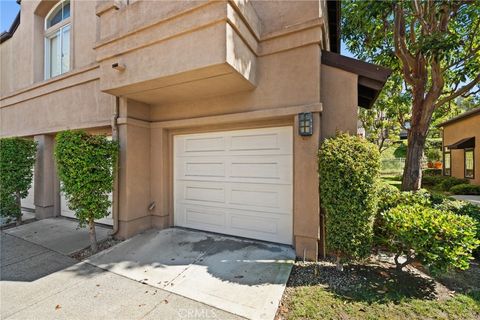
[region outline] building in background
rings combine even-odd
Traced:
[[[475,146],[480,140],[480,106],[451,119],[439,125],[443,130],[443,141],[442,145],[443,149],[443,175],[469,179],[470,183],[480,185],[480,148]]]

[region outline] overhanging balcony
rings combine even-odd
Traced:
[[[249,32],[245,36],[229,19],[236,15],[229,2],[196,2],[190,3],[174,2],[162,7],[163,2],[147,1],[138,1],[117,10],[108,7],[108,3],[102,3],[97,8],[97,13],[100,17],[100,38],[95,47],[96,56],[101,68],[100,86],[102,91],[118,96],[122,96],[148,103],[162,103],[206,97],[254,89],[256,82],[256,57],[252,48],[256,43]],[[115,27],[117,25],[128,26],[130,21],[143,21],[143,24],[133,23],[131,28]],[[144,12],[157,11],[150,17]],[[113,64],[118,64],[119,68],[112,68]]]

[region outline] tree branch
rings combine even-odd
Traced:
[[[437,101],[436,105],[435,103],[435,108],[440,106],[456,98],[465,94],[469,91],[476,85],[480,82],[480,72],[472,81],[461,88],[457,91]]]
[[[403,7],[397,3],[394,9],[394,33],[395,53],[401,61],[405,81],[411,85],[415,85],[415,80],[412,76],[412,71],[415,67],[415,59],[408,50],[406,45],[405,36],[405,24]]]

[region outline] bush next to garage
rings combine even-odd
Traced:
[[[476,223],[473,218],[465,215],[458,215],[452,212],[430,208],[418,204],[414,205],[400,205],[382,213],[379,218],[383,220],[381,224],[384,230],[380,233],[386,237],[383,241],[395,255],[395,262],[399,270],[414,261],[419,261],[433,272],[448,270],[452,268],[469,269],[469,262],[473,259],[472,253],[480,244],[476,236]],[[400,257],[404,257],[403,262]]]
[[[377,209],[377,196],[376,189],[380,166],[380,155],[376,146],[361,138],[339,133],[336,137],[325,140],[319,151],[319,172],[322,206],[326,212],[326,240],[328,250],[336,256],[338,269],[342,269],[342,260],[350,258],[362,258],[369,255],[372,241],[374,216]]]
[[[14,218],[17,220],[17,224],[21,224],[21,199],[27,196],[32,183],[33,173],[33,168],[35,163],[36,149],[36,142],[30,139],[16,138],[1,138],[0,143],[0,216]]]
[[[88,225],[92,252],[97,252],[97,247],[94,220],[108,216],[110,204],[109,195],[112,191],[118,155],[118,142],[108,140],[104,135],[91,135],[83,131],[65,131],[57,134],[56,141],[55,154],[59,176],[63,190],[69,203],[69,208],[75,212],[81,226]]]

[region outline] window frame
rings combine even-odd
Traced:
[[[451,176],[452,160],[451,151],[448,147],[444,147],[443,158],[443,175],[446,176]],[[449,158],[449,169],[448,167],[449,172],[447,174],[446,161],[445,161],[447,154]]]
[[[73,55],[72,54],[73,44],[72,38],[73,34],[72,21],[73,8],[71,0],[61,0],[56,4],[52,7],[44,19],[44,79],[47,80],[64,74],[72,70]],[[60,73],[52,76],[51,71],[51,60],[50,43],[52,38],[57,35],[59,37],[60,45],[60,52],[61,56],[59,64],[60,64]],[[47,28],[48,20],[54,11],[58,9],[59,6],[63,6],[65,2],[70,2],[70,14],[68,18],[62,20],[56,24],[52,26]],[[62,61],[63,51],[64,31],[69,28],[69,32],[68,61],[68,70],[62,70],[63,65]]]
[[[470,179],[474,179],[475,177],[475,152],[473,147],[471,148],[465,148],[464,151],[464,178]],[[471,152],[472,154],[472,174],[471,176],[467,175],[467,156],[466,158],[467,152]]]

